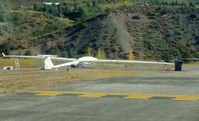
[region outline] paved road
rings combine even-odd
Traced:
[[[198,100],[199,92],[199,71],[190,71],[189,70],[182,72],[166,72],[161,74],[136,76],[122,78],[108,79],[88,82],[84,81],[63,87],[53,88],[47,91],[40,92],[36,91],[7,96],[0,97],[0,121],[199,121],[199,98]],[[125,98],[130,96],[133,98]]]

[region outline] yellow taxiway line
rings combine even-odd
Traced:
[[[112,96],[119,96],[117,97],[121,96],[127,99],[143,99],[160,98],[171,98],[172,100],[181,101],[199,101],[199,95],[191,95],[175,94],[155,94],[139,93],[118,93],[102,92],[86,92],[70,91],[35,91],[31,92],[35,95],[40,96],[50,96],[67,95],[79,95],[81,97],[97,97]]]

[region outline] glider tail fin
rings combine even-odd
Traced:
[[[54,66],[50,57],[46,57],[48,58],[45,58],[44,63],[44,69],[47,70],[53,69]]]
[[[2,55],[4,58],[6,56],[3,52]]]

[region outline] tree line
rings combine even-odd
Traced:
[[[65,3],[61,3],[57,5],[58,4],[52,4],[50,5],[42,3],[43,4],[38,4],[38,3],[33,5],[34,12],[35,11],[39,11],[46,12],[54,16],[61,17],[69,18],[70,19],[75,20],[79,20],[85,17],[92,15],[103,13],[103,11],[104,11],[102,7],[100,7],[98,1],[94,0],[89,0],[82,3],[76,2],[77,1]]]
[[[172,6],[187,7],[195,7],[199,6],[199,2],[197,1],[192,0],[194,1],[186,1],[182,2],[184,1],[173,0],[169,1],[163,0],[135,0],[134,2],[135,4],[139,4],[143,5],[144,4],[151,5],[166,6]]]

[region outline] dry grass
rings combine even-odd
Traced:
[[[46,71],[42,70],[16,71],[0,71],[0,95],[10,94],[18,92],[22,92],[31,90],[40,89],[48,89],[49,87],[53,87],[55,86],[68,84],[79,80],[95,80],[104,78],[108,78],[120,76],[127,76],[141,74],[148,74],[155,73],[155,71],[145,71],[125,70],[102,70],[84,69],[72,69],[68,72],[65,70],[58,70]]]
[[[37,60],[27,59],[19,59],[19,61],[21,68],[41,68],[43,64],[43,61],[42,60],[38,60],[37,58]],[[0,66],[1,70],[4,66],[14,66],[15,68],[15,59],[11,58],[7,59],[0,58]]]
[[[108,63],[94,64],[94,63],[90,66],[93,67],[94,65],[94,68],[98,68],[109,69],[124,69],[139,70],[160,70],[158,71],[162,70],[169,71],[173,71],[174,69],[174,65],[167,65],[151,64],[135,64],[137,63],[133,64],[129,64],[115,63]],[[88,66],[89,68],[89,65]]]
[[[194,67],[199,66],[199,62],[195,62],[193,63],[183,64],[183,66],[186,66],[184,67],[189,66],[190,66]]]
[[[49,71],[41,70],[30,70],[30,68],[41,68],[43,64],[43,60],[21,59],[19,59],[19,62],[23,70],[19,71],[0,71],[0,95],[11,94],[13,93],[26,91],[38,89],[47,89],[50,87],[58,86],[59,85],[63,85],[74,82],[80,80],[95,80],[105,78],[109,78],[121,76],[126,76],[142,74],[148,74],[155,73],[158,71],[162,70],[163,66],[163,65],[151,65],[132,64],[127,64],[128,68],[126,69],[124,65],[125,64],[108,64],[104,63],[102,67],[102,64],[93,64],[87,67],[88,68],[94,68],[92,69],[72,69],[68,72],[65,70],[53,70]],[[3,66],[7,65],[14,66],[14,59],[1,59],[0,57],[0,67],[3,68]],[[149,68],[149,70],[140,69],[141,67],[146,69]],[[53,62],[57,64],[59,62]],[[171,68],[173,67],[168,67]],[[158,70],[156,71],[153,70]]]

